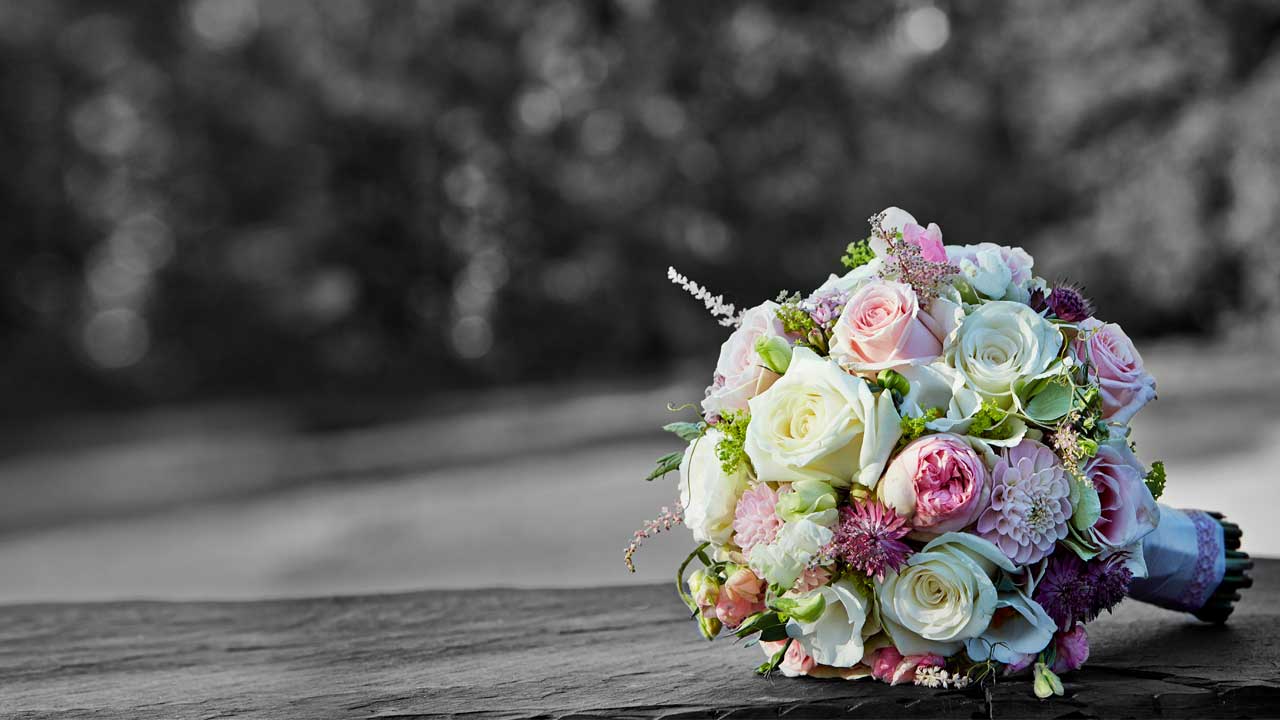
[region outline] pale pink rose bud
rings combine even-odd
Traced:
[[[796,641],[791,643],[778,669],[787,677],[796,677],[810,674],[818,665],[816,661],[805,652],[800,642]],[[785,646],[786,641],[763,641],[759,643],[767,657],[771,657]]]
[[[752,572],[749,568],[741,567],[730,575],[720,590],[715,607],[716,616],[726,627],[736,628],[750,615],[763,611],[765,607],[764,602],[766,583]]]
[[[1095,318],[1090,318],[1079,324],[1080,334],[1072,346],[1077,360],[1090,363],[1090,378],[1096,380],[1100,387],[1104,418],[1114,423],[1125,424],[1156,395],[1154,378],[1147,372],[1138,350],[1119,325],[1102,323]]]
[[[986,505],[990,495],[990,479],[988,470],[980,455],[962,438],[949,434],[936,434],[923,437],[906,446],[891,463],[876,489],[881,500],[901,515],[907,517],[912,528],[923,535],[936,535],[960,530],[973,523]]]
[[[1056,652],[1056,656],[1051,669],[1056,673],[1062,673],[1078,669],[1083,666],[1089,656],[1089,647],[1087,635],[1084,624],[1077,624],[1073,629],[1065,633],[1060,632],[1055,635],[1054,641]]]
[[[702,407],[706,415],[722,415],[728,412],[747,410],[749,400],[768,389],[780,376],[766,367],[755,346],[758,338],[779,338],[791,344],[776,313],[780,306],[772,302],[766,302],[744,312],[740,325],[722,345],[715,371],[712,385],[707,388]]]
[[[835,325],[829,355],[843,366],[856,372],[870,372],[930,362],[941,356],[946,332],[944,325],[920,307],[916,296],[910,285],[878,279],[866,284],[850,297]]]

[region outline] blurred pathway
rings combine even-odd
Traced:
[[[494,586],[582,586],[665,580],[690,543],[684,533],[656,537],[637,555],[638,574],[628,574],[620,556],[632,530],[676,497],[676,476],[649,483],[642,480],[654,458],[676,447],[651,429],[665,419],[664,402],[688,397],[689,387],[665,386],[624,393],[594,393],[558,402],[474,409],[443,420],[411,421],[322,437],[298,438],[278,430],[264,441],[247,432],[220,446],[218,436],[166,442],[162,474],[136,480],[141,486],[184,487],[183,468],[201,478],[217,478],[217,464],[244,473],[263,464],[245,460],[247,453],[267,454],[272,463],[315,463],[307,476],[286,475],[274,490],[240,479],[248,490],[206,494],[200,502],[157,504],[150,511],[81,516],[43,528],[10,529],[0,540],[0,601],[125,598],[235,598]],[[1280,399],[1277,371],[1265,357],[1235,358],[1216,370],[1216,386],[1199,378],[1204,359],[1175,346],[1148,353],[1148,363],[1161,380],[1162,397],[1140,417],[1136,435],[1144,460],[1164,459],[1170,472],[1166,503],[1222,510],[1246,529],[1246,549],[1258,555],[1280,555],[1280,525],[1271,518],[1280,459],[1280,418],[1272,411]],[[86,451],[89,457],[17,458],[0,465],[0,477],[12,499],[14,466],[36,478],[43,468],[54,487],[91,486],[83,472],[97,462],[99,477],[124,477],[157,448],[144,443]],[[202,448],[187,465],[169,456],[185,443]],[[343,458],[326,471],[323,457]],[[22,502],[11,502],[7,513],[19,513]]]

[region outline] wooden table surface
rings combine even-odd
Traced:
[[[0,716],[21,718],[72,717],[139,718],[589,717],[610,716],[649,717],[905,716],[918,717],[1252,717],[1280,715],[1280,561],[1259,561],[1254,585],[1227,627],[1208,627],[1187,616],[1131,602],[1091,625],[1092,656],[1086,670],[1065,675],[1066,697],[1037,702],[1027,681],[1006,681],[984,691],[952,692],[860,681],[759,678],[751,670],[761,659],[759,649],[701,640],[669,585],[574,591],[452,591],[359,597],[230,603],[163,603],[53,604],[0,607]]]

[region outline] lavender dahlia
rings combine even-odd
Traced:
[[[977,534],[994,543],[1009,559],[1018,564],[1033,563],[1050,554],[1056,542],[1066,537],[1068,521],[1071,515],[1069,476],[1051,449],[1035,441],[1025,440],[1007,450],[992,470],[991,505],[978,517]]]
[[[828,549],[828,554],[847,563],[852,567],[883,582],[886,571],[898,571],[905,563],[913,550],[901,540],[910,530],[904,517],[899,515],[891,508],[875,500],[868,500],[840,508],[840,515],[835,530],[835,536]]]

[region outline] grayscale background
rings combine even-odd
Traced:
[[[1245,548],[1256,555],[1280,555],[1280,527],[1273,520],[1280,447],[1280,53],[1280,6],[1259,0],[809,2],[136,0],[132,2],[3,0],[0,15],[0,602],[121,598],[238,598],[450,587],[604,585],[665,579],[690,542],[680,532],[651,540],[630,576],[620,561],[631,531],[675,498],[675,478],[645,483],[653,459],[677,447],[659,431],[669,402],[699,400],[726,332],[664,278],[668,263],[741,305],[820,284],[875,210],[896,204],[942,226],[946,242],[1020,244],[1036,255],[1039,274],[1081,282],[1105,319],[1121,322],[1139,342],[1162,396],[1135,423],[1141,456],[1168,464],[1168,503],[1223,511],[1246,528]]]

